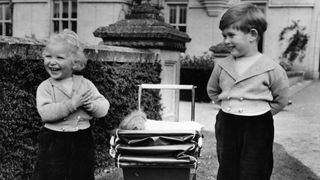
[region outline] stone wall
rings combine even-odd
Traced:
[[[149,50],[144,50],[132,48],[111,46],[101,45],[98,46],[96,45],[86,46],[84,50],[86,55],[87,55],[88,59],[100,61],[113,62],[150,62],[150,63],[155,61],[157,57],[153,51]],[[44,40],[37,40],[29,38],[6,37],[2,36],[0,38],[0,59],[6,59],[18,55],[24,59],[33,60],[42,59],[42,49],[44,48],[45,42]]]

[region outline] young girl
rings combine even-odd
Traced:
[[[219,166],[217,180],[269,180],[273,169],[273,154],[272,154],[274,134],[273,116],[284,108],[288,103],[288,91],[289,85],[286,73],[279,64],[258,51],[258,43],[267,27],[267,23],[263,14],[255,5],[244,3],[232,7],[222,16],[219,27],[221,29],[225,44],[228,48],[231,55],[227,58],[216,61],[214,69],[208,82],[207,89],[209,97],[217,104],[222,107],[216,118],[215,131],[217,143],[217,151]]]
[[[92,82],[82,76],[73,74],[76,71],[80,71],[85,67],[87,60],[84,54],[79,40],[77,34],[69,30],[65,30],[61,33],[52,35],[43,51],[44,62],[44,66],[50,77],[39,85],[36,96],[37,104],[37,108],[44,125],[39,134],[39,152],[38,161],[35,168],[33,180],[94,180],[94,145],[89,120],[95,117],[102,117],[107,114],[109,107],[109,101],[103,96],[102,96]]]

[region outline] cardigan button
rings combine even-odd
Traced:
[[[241,96],[239,100],[242,101],[245,99],[242,97]]]

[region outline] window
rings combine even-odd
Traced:
[[[186,24],[187,18],[187,4],[168,4],[169,12],[169,24],[170,24],[177,29],[183,32],[186,32],[187,28]]]
[[[55,32],[60,32],[64,29],[69,29],[75,31],[73,32],[77,32],[77,0],[53,0],[52,17],[52,31]]]
[[[0,35],[11,36],[12,36],[12,15],[10,6],[9,2],[5,3],[0,3]]]

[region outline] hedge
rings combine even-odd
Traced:
[[[180,82],[180,84],[191,84],[197,86],[196,90],[195,91],[195,101],[198,102],[209,102],[211,101],[207,94],[206,88],[208,80],[209,80],[212,70],[214,66],[214,55],[210,53],[205,53],[201,56],[197,56],[199,57],[194,56],[192,57],[188,56],[184,57],[181,61]],[[180,100],[187,101],[191,101],[191,95],[189,91],[185,91],[184,90],[180,91]]]
[[[42,124],[36,109],[35,95],[37,86],[48,77],[43,67],[43,62],[40,60],[21,59],[23,58],[16,56],[10,59],[0,59],[0,137],[1,141],[0,148],[0,179],[21,179],[25,180],[30,179],[35,162],[38,149],[38,141],[37,137]],[[93,130],[96,146],[96,173],[108,167],[112,161],[108,155],[110,130],[116,128],[123,117],[133,110],[137,108],[137,104],[138,84],[145,83],[160,83],[160,78],[161,66],[160,62],[148,63],[144,62],[134,63],[111,63],[89,60],[86,68],[81,74],[92,81],[103,95],[110,101],[111,106],[107,117],[92,120]],[[161,106],[159,90],[144,91],[142,98],[142,105],[150,118],[156,119],[160,119]]]
[[[195,101],[198,102],[210,102],[211,100],[208,95],[207,92],[206,87],[212,71],[212,69],[201,69],[185,68],[181,68],[180,73],[180,83],[183,84],[191,84],[195,86],[196,86],[195,93]],[[180,92],[180,100],[185,101],[191,101],[192,97],[190,91],[182,90]]]

